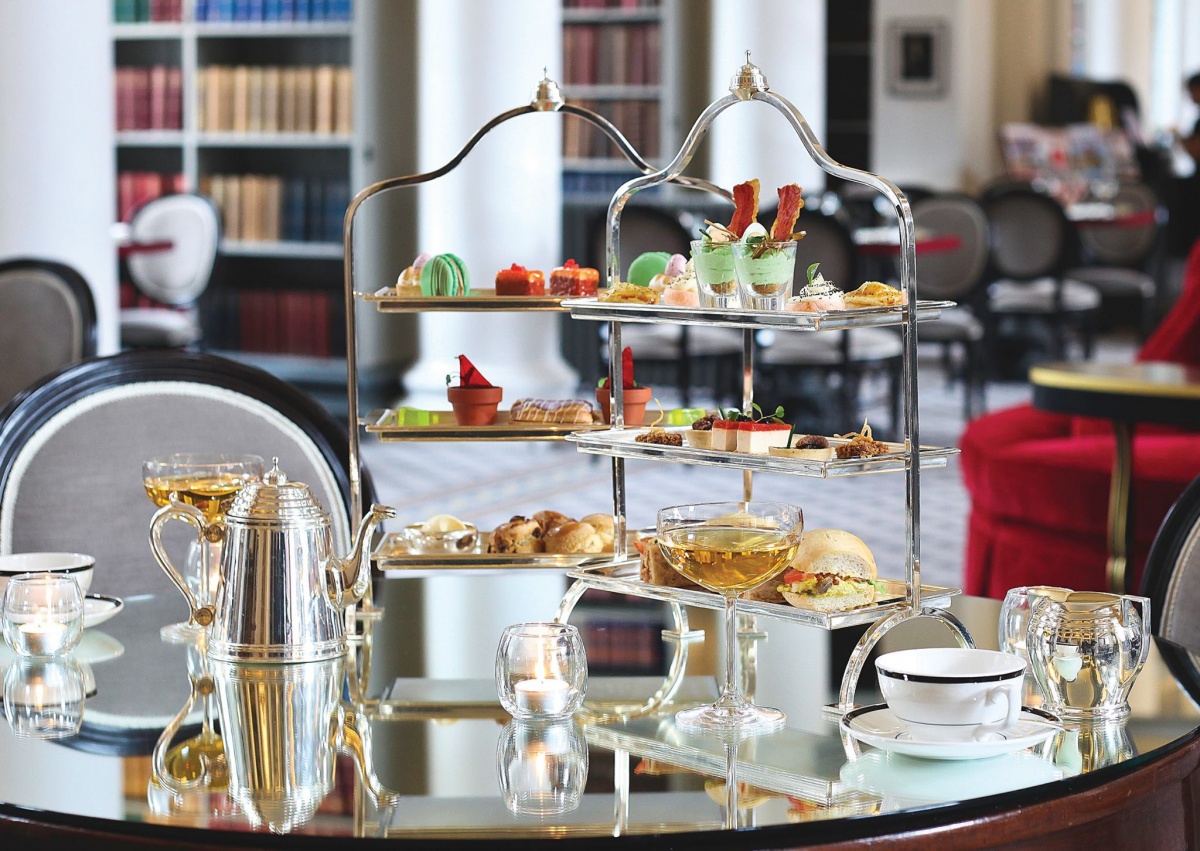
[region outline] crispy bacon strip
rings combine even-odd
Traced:
[[[758,179],[753,179],[747,182],[739,184],[733,187],[735,211],[727,229],[740,239],[748,227],[757,220],[759,200],[760,183]]]
[[[776,218],[771,231],[771,240],[776,241],[787,241],[791,240],[794,228],[804,204],[801,192],[801,187],[794,183],[781,187],[777,191],[779,200]]]

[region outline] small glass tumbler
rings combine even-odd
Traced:
[[[693,260],[697,281],[704,305],[720,308],[736,308],[740,306],[737,277],[734,266],[733,243],[713,243],[702,240],[691,241],[691,256]]]
[[[742,293],[742,304],[756,310],[780,310],[791,294],[795,268],[797,241],[786,242],[738,243],[733,246],[734,264],[737,277]]]
[[[78,733],[82,722],[86,691],[85,676],[81,667],[71,656],[53,659],[35,659],[17,658],[10,665],[4,680],[3,692],[5,716],[15,735],[23,738],[54,739],[72,736]]]
[[[82,635],[84,606],[82,592],[77,581],[72,576],[50,573],[30,573],[11,577],[6,588],[3,601],[3,631],[6,640],[18,655],[29,657],[44,657],[60,655],[76,647]]]
[[[533,721],[514,720],[509,722],[502,731],[497,746],[497,774],[502,795],[508,810],[520,815],[545,816],[570,812],[579,806],[587,779],[589,763],[587,743],[581,725],[571,720]]]
[[[569,624],[535,622],[513,625],[505,629],[498,646],[495,666],[497,692],[502,705],[515,719],[566,718],[578,710],[586,693],[588,675],[586,655],[579,629]]]

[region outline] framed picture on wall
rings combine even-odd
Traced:
[[[948,90],[949,73],[948,26],[944,20],[926,19],[922,20],[899,20],[889,24],[887,33],[887,90],[892,94],[906,97],[936,99],[945,96]]]

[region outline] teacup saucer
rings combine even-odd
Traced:
[[[124,602],[120,598],[93,594],[85,596],[84,603],[84,628],[89,629],[107,621],[117,614],[124,606]]]
[[[911,731],[903,721],[899,720],[884,703],[856,709],[844,715],[840,722],[840,728],[859,742],[887,751],[928,759],[957,760],[979,759],[1010,753],[1040,744],[1063,729],[1057,718],[1041,710],[1027,708],[1022,710],[1016,724],[1001,732],[990,735],[987,740],[952,742],[926,740]]]

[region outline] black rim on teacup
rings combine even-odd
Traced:
[[[1011,654],[971,648],[931,648],[933,649],[899,651],[881,656],[876,661],[876,668],[879,676],[910,682],[933,683],[977,683],[1000,682],[1022,678],[1026,667],[1024,660]],[[991,670],[982,670],[953,673],[930,672],[928,662],[940,656],[946,658],[969,658],[988,659]],[[903,664],[911,659],[918,664]],[[918,667],[922,670],[910,670]]]

